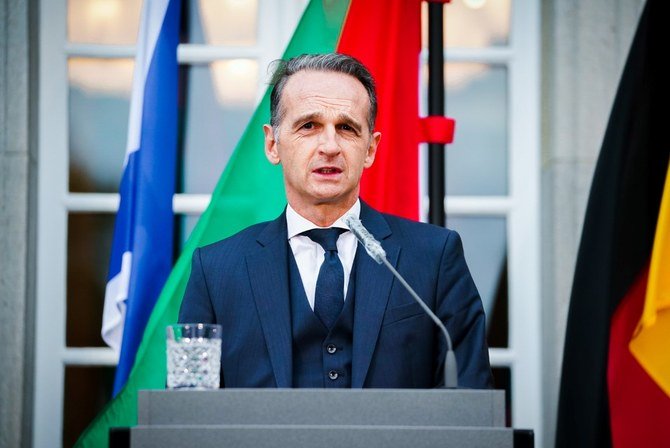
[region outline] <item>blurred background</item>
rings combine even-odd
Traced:
[[[447,226],[461,233],[468,263],[482,297],[488,317],[488,338],[497,389],[507,389],[509,424],[536,430],[536,446],[552,446],[566,315],[577,247],[592,173],[617,85],[644,0],[453,0],[444,8],[446,115],[456,120],[455,142],[446,148]],[[130,92],[142,0],[0,0],[0,83],[2,138],[0,142],[0,300],[0,360],[0,446],[70,446],[110,399],[117,358],[100,337],[105,287],[127,135]],[[308,1],[304,0],[183,0],[179,62],[179,187],[174,200],[176,257],[208,202],[210,194],[268,84],[268,63],[280,57]],[[427,10],[424,3],[423,47],[419,63],[422,112],[426,113]],[[426,148],[420,148],[421,187],[424,221],[427,213]]]

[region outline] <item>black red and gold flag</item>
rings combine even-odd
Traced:
[[[577,261],[566,334],[556,437],[556,448],[603,447],[670,447],[670,190],[667,106],[670,77],[663,47],[661,1],[648,0],[640,20],[618,89],[593,179]]]

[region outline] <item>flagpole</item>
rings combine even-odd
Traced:
[[[444,102],[445,91],[444,86],[444,60],[443,37],[443,1],[428,1],[429,12],[428,17],[428,116],[445,116]],[[429,223],[444,227],[446,222],[446,217],[444,204],[445,192],[445,145],[441,143],[428,143],[429,159],[428,163],[429,173]]]

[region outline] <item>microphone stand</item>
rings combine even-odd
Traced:
[[[351,215],[347,215],[344,219],[350,230],[364,247],[369,256],[379,264],[384,264],[393,274],[407,290],[415,301],[421,306],[424,311],[442,331],[447,343],[447,350],[445,358],[444,373],[444,388],[458,388],[458,372],[456,360],[450,336],[447,329],[441,321],[425,303],[412,288],[389,262],[386,257],[386,253],[379,242],[374,237],[363,225],[359,219]]]

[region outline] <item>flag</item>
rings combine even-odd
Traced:
[[[180,0],[147,0],[143,6],[138,39],[131,99],[126,155],[120,188],[120,204],[116,218],[113,244],[103,313],[102,336],[106,343],[120,354],[114,382],[114,396],[125,383],[135,360],[137,350],[151,312],[172,267],[173,249],[173,220],[172,202],[175,189],[177,150],[177,82],[178,78],[177,47],[179,40]]]
[[[269,89],[255,111],[216,186],[209,205],[196,225],[175,265],[155,306],[145,330],[132,371],[124,388],[102,411],[80,437],[76,446],[107,447],[109,427],[132,426],[137,423],[137,391],[141,389],[164,389],[166,376],[165,326],[175,322],[189,275],[192,255],[195,248],[217,241],[260,221],[274,219],[283,209],[286,203],[281,169],[269,163],[265,158],[262,125],[269,122]],[[283,57],[288,58],[305,53],[321,53],[343,51],[355,57],[360,56],[348,32],[364,33],[367,27],[379,20],[372,32],[364,34],[365,40],[376,41],[365,48],[384,48],[384,44],[395,45],[401,34],[407,39],[405,23],[400,20],[407,11],[406,5],[411,3],[412,32],[416,32],[416,42],[408,55],[409,61],[396,56],[394,64],[373,63],[372,75],[379,79],[392,76],[383,72],[399,70],[403,73],[396,84],[382,82],[385,91],[399,89],[418,98],[418,87],[413,79],[401,78],[408,75],[400,66],[407,64],[418,72],[419,12],[420,2],[373,0],[310,0]],[[418,172],[415,183],[411,173],[403,179],[397,170],[387,174],[381,173],[386,180],[374,188],[389,188],[383,201],[371,203],[384,211],[390,211],[387,205],[393,203],[392,195],[413,189],[412,200],[418,205]],[[397,157],[401,160],[418,159],[418,138],[413,138],[412,143],[402,147],[389,138],[387,145],[390,159]],[[412,99],[386,104],[380,99],[379,117],[390,116],[396,104],[411,104],[406,114],[419,127],[418,106],[414,108]],[[389,9],[397,9],[392,26],[376,16]],[[402,128],[414,136],[411,123],[398,122],[398,131]],[[418,206],[407,210],[410,217],[418,215]],[[416,161],[409,167],[404,169],[415,170]],[[386,136],[388,129],[377,127]],[[393,42],[388,41],[389,37],[398,34]],[[376,165],[381,156],[378,149]]]
[[[637,360],[666,394],[670,397],[670,356],[667,351],[667,344],[670,339],[670,166],[666,177],[665,184],[654,241],[644,306],[642,316],[630,344],[630,349]]]
[[[665,113],[663,102],[667,98],[669,74],[660,49],[662,20],[661,1],[648,0],[640,20],[618,89],[593,179],[576,267],[566,333],[555,447],[651,447],[670,446],[670,395],[668,391],[668,308],[668,269],[670,262],[668,247],[668,196],[662,192],[668,181],[670,149],[663,136]]]
[[[336,51],[356,57],[372,72],[376,83],[379,107],[376,127],[383,132],[373,166],[365,171],[362,179],[360,196],[369,204],[378,210],[416,220],[419,218],[419,153],[418,146],[420,142],[419,121],[419,57],[421,49],[421,2],[402,0],[370,0],[366,1],[353,1]]]

